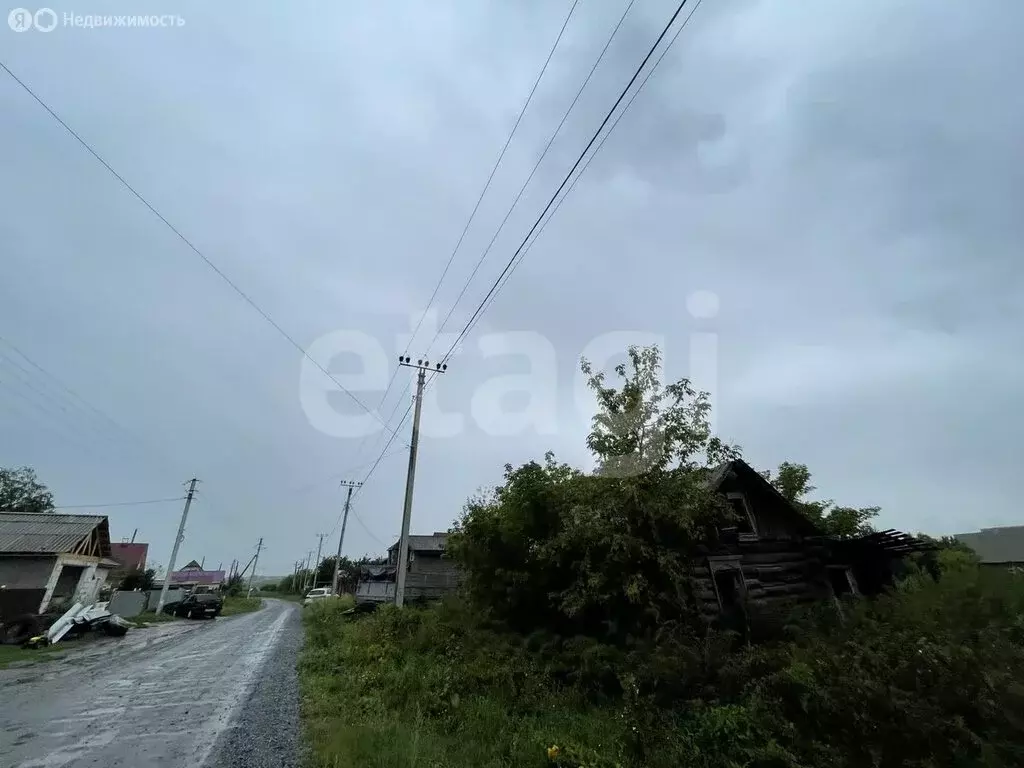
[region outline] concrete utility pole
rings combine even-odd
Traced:
[[[321,560],[321,555],[323,540],[329,535],[322,533],[317,535],[319,539],[316,560],[316,564],[313,571],[312,582],[313,589],[317,587],[317,578]]]
[[[347,492],[338,546],[337,550],[336,561],[332,584],[332,593],[338,594],[340,574],[340,562],[342,554],[342,549],[353,490],[362,487],[362,482],[344,481],[340,482],[341,487],[347,487]]]
[[[395,605],[401,608],[404,604],[405,585],[408,566],[409,536],[416,462],[418,445],[422,400],[427,371],[437,374],[444,373],[448,366],[444,363],[436,363],[432,369],[428,360],[417,360],[414,365],[408,356],[400,356],[399,360],[401,366],[417,369],[417,385],[407,479],[404,503],[402,524],[399,545],[395,595]]]
[[[164,577],[156,612],[161,613],[165,604],[168,589],[180,544],[183,540],[186,521],[195,490],[196,484],[200,481],[193,477],[189,482],[189,486],[178,530]]]
[[[312,550],[307,552],[307,557],[304,562],[304,567],[302,593],[306,591],[308,586],[311,572],[310,569],[310,561],[313,554]]]
[[[258,558],[262,548],[262,536],[259,540],[256,553],[253,559],[253,569],[249,581],[247,596],[248,598],[251,594],[253,587],[253,581],[256,574],[256,570],[258,562]]]

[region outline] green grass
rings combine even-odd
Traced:
[[[177,617],[171,615],[166,613],[145,612],[135,617],[126,620],[132,623],[137,627],[141,627],[147,624],[164,623],[177,620]]]
[[[271,592],[261,592],[258,594],[262,597],[272,599],[279,599],[288,601],[301,603],[304,599],[303,595],[291,593]]]
[[[225,597],[221,616],[230,616],[257,611],[261,609],[263,605],[262,597],[254,597],[250,598],[229,596]]]
[[[51,657],[52,652],[62,650],[56,646],[49,646],[44,648],[34,649],[24,649],[14,646],[1,645],[0,648],[0,669],[7,668],[11,663],[27,661],[34,663],[44,661]]]
[[[336,768],[353,765],[375,768],[522,768],[552,766],[547,749],[557,744],[563,757],[580,756],[577,764],[614,767],[613,752],[625,737],[626,724],[616,711],[589,706],[572,692],[552,686],[545,675],[514,645],[487,631],[451,632],[460,623],[443,614],[460,610],[442,606],[399,610],[386,605],[372,615],[355,618],[342,614],[352,603],[333,600],[306,608],[307,643],[300,660],[303,720],[313,768]]]

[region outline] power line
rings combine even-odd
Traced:
[[[662,52],[622,110],[619,113],[578,173],[527,246],[507,274],[501,284],[490,298],[483,310],[470,327],[468,333],[474,328],[480,317],[490,306],[542,233],[576,185],[591,163],[615,129],[632,104],[674,44],[693,15],[699,7],[702,0],[697,1]]]
[[[427,349],[426,355],[430,355],[430,349],[442,332],[492,248],[549,151],[565,124],[606,53],[636,0],[630,0],[608,38],[603,48],[561,119],[508,210],[452,305]]]
[[[475,321],[525,248],[532,237],[595,143],[634,84],[681,13],[688,0],[681,0],[677,8],[623,89],[595,132],[537,218],[524,238],[466,324],[442,359],[446,362]],[[690,20],[692,12],[686,19],[680,29]]]
[[[516,119],[509,135],[498,156],[476,201],[468,219],[447,261],[427,303],[428,311],[435,299],[465,238],[486,194],[528,108],[561,40],[579,1],[574,0],[553,44]],[[397,376],[398,368],[396,367],[391,376],[377,408],[382,408]],[[426,316],[425,311],[417,323],[410,338],[409,346],[412,346]],[[362,443],[357,449],[357,453],[362,450]]]
[[[54,509],[78,509],[95,508],[114,507],[135,506],[182,501],[185,497],[167,498],[136,501],[118,502],[113,502],[102,504],[62,505],[55,506]]]
[[[378,421],[386,430],[390,430],[377,413],[366,406],[349,390],[345,387],[323,366],[309,355],[305,349],[277,323],[223,271],[137,191],[45,102],[25,83],[13,73],[5,63],[0,60],[0,67],[88,152],[155,216],[229,286],[232,290],[255,310],[262,318],[353,401]]]
[[[511,258],[442,360],[446,361],[478,319],[511,271],[537,238],[581,176],[626,111],[654,72],[700,5],[701,0],[697,1],[672,38],[622,110],[615,119],[609,131],[604,136],[560,200],[559,197],[610,120],[683,10],[688,0],[681,0],[679,5],[622,91],[594,134],[544,208]],[[394,440],[412,411],[412,402],[410,402],[396,428],[362,481],[365,486],[380,464]],[[357,518],[364,530],[380,543],[364,524]],[[398,412],[399,401],[392,413]]]
[[[51,380],[66,393],[121,432],[126,435],[147,451],[159,457],[162,463],[168,463],[173,465],[177,463],[149,444],[148,441],[136,435],[102,410],[91,403],[71,388],[55,375],[50,372],[30,357],[20,348],[4,337],[0,335],[0,342],[12,349],[27,362],[47,378]]]
[[[614,27],[601,51],[580,87],[577,91],[572,101],[564,113],[558,125],[548,141],[544,149],[534,165],[529,175],[519,190],[514,200],[487,246],[463,286],[444,319],[441,323],[427,347],[427,352],[428,357],[433,344],[437,341],[455,310],[465,294],[483,262],[487,256],[516,207],[559,134],[567,120],[593,76],[597,68],[600,64],[628,14],[636,0],[630,0]],[[402,397],[400,397],[386,420],[390,424],[402,401]],[[397,374],[397,367],[392,375],[391,379],[385,392],[385,398]],[[403,391],[403,396],[409,392],[411,388],[411,380]],[[438,290],[436,287],[433,296],[432,294],[431,303]],[[420,322],[416,327],[417,332],[422,322],[422,316]],[[382,398],[381,405],[383,405],[384,398]],[[462,238],[458,241],[461,245]],[[465,230],[462,235],[465,236]],[[451,260],[448,261],[450,266]],[[494,172],[492,169],[492,177]],[[359,449],[361,450],[362,444]]]
[[[75,441],[78,442],[78,429],[88,437],[90,442],[86,447],[87,452],[95,454],[98,433],[94,424],[87,418],[83,417],[84,412],[81,405],[59,391],[55,392],[51,391],[52,387],[43,387],[38,382],[38,378],[29,368],[22,364],[12,355],[6,352],[0,346],[0,371],[5,363],[19,371],[18,377],[10,378],[6,377],[0,378],[0,385],[27,401],[35,408],[47,414],[53,415],[62,429],[67,429],[69,433],[75,436]],[[38,402],[30,398],[23,392],[11,386],[12,382],[19,384],[38,398]],[[103,435],[112,446],[117,447],[108,433]],[[79,418],[75,419],[76,411]]]
[[[389,546],[372,532],[361,519],[356,511],[353,509],[349,512],[355,520],[359,523],[360,527],[378,544],[386,548]]]

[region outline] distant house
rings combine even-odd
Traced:
[[[204,570],[201,564],[193,560],[179,570],[174,572],[170,576],[170,583],[181,587],[210,586],[220,586],[225,580],[225,572],[221,570],[214,570],[210,571]]]
[[[0,616],[6,617],[60,610],[78,602],[89,604],[95,601],[111,570],[120,566],[112,558],[108,519],[104,516],[0,512]]]
[[[954,538],[972,549],[979,558],[983,565],[1024,568],[1024,526],[1005,526],[981,529],[979,532],[955,534]]]
[[[111,558],[120,565],[109,574],[108,581],[116,586],[129,573],[135,571],[145,571],[149,545],[145,543],[124,542],[120,543],[111,543]]]
[[[436,532],[431,535],[410,535],[408,569],[406,576],[406,600],[433,599],[439,598],[454,591],[459,583],[458,567],[444,556],[445,544],[448,534],[444,532]],[[400,541],[396,541],[388,550],[387,563],[364,567],[356,591],[356,601],[361,602],[393,602]]]

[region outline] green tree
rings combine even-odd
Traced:
[[[246,584],[244,577],[240,574],[234,574],[226,581],[223,587],[225,594],[232,596],[239,596],[247,591]]]
[[[779,492],[826,534],[844,538],[861,535],[873,531],[870,521],[876,517],[880,511],[880,507],[867,507],[859,508],[838,506],[832,500],[812,501],[806,497],[817,489],[811,483],[811,473],[805,464],[783,462],[773,477],[769,470],[762,473]]]
[[[339,582],[338,589],[339,593],[347,593],[354,592],[359,576],[360,567],[365,558],[360,561],[354,561],[347,557],[342,556],[339,571]],[[336,556],[329,556],[322,561],[317,572],[316,584],[321,587],[333,585]]]
[[[130,591],[139,590],[144,591],[153,589],[155,580],[155,570],[151,568],[146,570],[134,569],[128,572],[122,580],[118,588],[125,591]]]
[[[707,394],[695,392],[686,379],[661,387],[661,358],[657,348],[629,348],[629,366],[617,366],[618,386],[612,386],[584,360],[580,365],[599,404],[587,442],[598,466],[592,475],[557,461],[552,453],[518,468],[506,465],[504,482],[492,492],[470,501],[448,544],[448,552],[461,563],[469,596],[496,615],[523,630],[543,627],[563,635],[584,634],[622,640],[654,629],[667,622],[692,619],[693,602],[684,587],[696,547],[714,537],[727,508],[705,483],[708,470],[739,452],[711,435]]]
[[[613,370],[621,381],[618,388],[606,385],[606,373],[594,370],[589,360],[581,359],[581,369],[599,405],[586,443],[598,461],[597,472],[608,477],[633,476],[670,467],[693,469],[710,462],[719,462],[737,455],[737,451],[723,444],[711,434],[709,418],[711,407],[707,392],[697,392],[686,378],[666,386],[662,385],[662,362],[660,350],[656,346],[646,347],[630,347],[627,351],[630,365],[620,364]]]
[[[27,513],[49,513],[54,511],[53,496],[47,487],[38,481],[34,470],[28,467],[0,468],[0,510]]]

